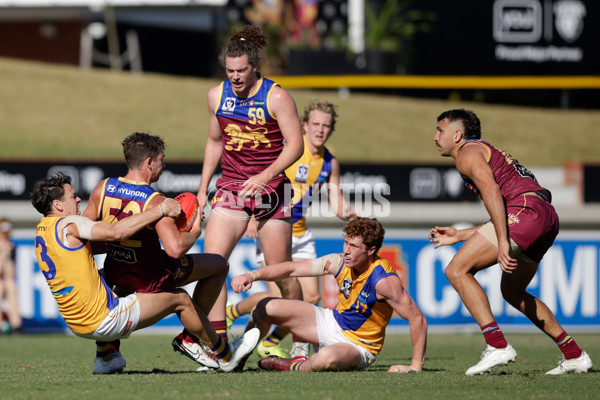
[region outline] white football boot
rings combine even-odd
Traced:
[[[230,345],[229,343],[232,354],[230,360],[228,361],[219,360],[220,369],[225,372],[231,372],[240,364],[243,368],[243,364],[250,355],[256,346],[260,338],[260,332],[258,328],[252,328],[241,336],[237,338]]]
[[[480,362],[474,366],[469,368],[465,373],[467,376],[471,376],[488,372],[503,365],[508,365],[509,362],[514,362],[517,356],[516,350],[509,344],[504,348],[496,348],[489,345],[487,347],[482,353]]]
[[[558,363],[558,367],[555,368],[545,373],[548,375],[560,375],[565,374],[569,372],[580,373],[585,373],[592,368],[593,364],[591,359],[587,353],[583,351],[580,357],[572,359],[565,359],[563,355],[562,359]]]

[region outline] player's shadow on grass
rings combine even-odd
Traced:
[[[198,372],[194,370],[176,371],[165,370],[159,368],[155,368],[150,371],[146,370],[125,370],[122,372],[114,375],[134,375],[138,374],[142,375],[159,374],[174,374],[172,375],[181,374],[201,374],[204,372]]]
[[[373,372],[387,372],[392,365],[398,365],[396,364],[375,364],[370,366],[364,371]],[[425,372],[442,372],[447,371],[444,369],[430,368],[424,367],[422,371]],[[411,363],[406,364],[407,363],[403,363],[406,365],[410,364]],[[397,363],[400,364],[402,363]]]

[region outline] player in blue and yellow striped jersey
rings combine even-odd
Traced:
[[[80,199],[71,185],[71,178],[60,173],[55,176],[37,181],[32,194],[32,205],[44,216],[37,227],[35,250],[39,266],[56,301],[60,312],[68,326],[76,336],[97,341],[97,355],[94,365],[94,373],[104,374],[122,371],[127,362],[119,355],[110,351],[106,342],[128,337],[133,331],[152,325],[168,315],[176,313],[186,329],[209,343],[219,359],[219,367],[226,372],[233,370],[244,356],[252,351],[258,340],[258,331],[244,335],[242,340],[232,346],[220,339],[201,310],[197,310],[188,293],[182,289],[153,293],[136,293],[120,298],[112,291],[98,271],[92,253],[91,240],[103,241],[120,240],[129,237],[144,227],[164,217],[177,217],[181,212],[181,205],[173,199],[165,199],[158,205],[114,223],[103,221],[95,222],[79,214]]]
[[[376,219],[358,218],[344,226],[345,240],[342,254],[332,254],[318,258],[270,265],[235,277],[231,283],[232,290],[239,292],[249,290],[255,280],[273,281],[285,277],[318,276],[329,274],[334,275],[339,287],[338,304],[334,310],[318,307],[303,301],[276,298],[268,298],[261,301],[252,313],[252,319],[264,336],[271,324],[275,323],[312,344],[319,346],[319,351],[309,358],[302,356],[292,358],[266,357],[259,361],[260,368],[272,370],[326,371],[362,370],[374,362],[384,343],[385,331],[394,310],[409,323],[413,348],[411,365],[392,365],[389,372],[402,372],[421,371],[424,364],[427,334],[427,320],[411,297],[405,290],[393,267],[387,260],[380,258],[377,254],[383,242],[384,229]]]

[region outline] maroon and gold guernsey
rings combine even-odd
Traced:
[[[459,153],[467,143],[475,143],[484,146],[486,150],[486,159],[492,170],[495,180],[499,187],[504,198],[507,202],[526,192],[535,192],[549,202],[551,201],[551,195],[550,191],[540,186],[532,172],[522,165],[508,153],[499,149],[484,141],[475,139],[469,139],[459,149]],[[473,182],[469,179],[464,178],[466,186],[474,193],[481,198],[480,192]]]
[[[241,184],[249,178],[262,172],[276,160],[283,149],[284,141],[277,121],[272,114],[269,99],[270,93],[278,84],[266,78],[259,78],[257,89],[246,98],[238,98],[234,91],[229,80],[222,82],[219,102],[215,112],[222,131],[222,159],[221,164],[223,176],[217,181],[217,186],[226,189],[235,193],[242,189]],[[283,182],[289,181],[283,172],[270,181],[267,192],[272,192],[274,188]]]
[[[157,285],[164,274],[164,269],[168,262],[168,258],[162,249],[158,236],[152,225],[145,227],[130,237],[117,242],[108,242],[107,255],[104,265],[105,275],[109,281],[123,289],[145,292],[160,291],[153,285]],[[146,211],[148,203],[156,196],[160,194],[147,184],[133,181],[123,178],[109,178],[104,181],[98,212],[98,219],[113,223],[129,216]]]

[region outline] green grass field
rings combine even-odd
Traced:
[[[540,333],[506,333],[507,338],[519,353],[516,363],[482,376],[468,377],[463,374],[466,369],[477,362],[485,344],[479,333],[430,333],[424,373],[392,374],[385,372],[391,364],[410,363],[411,352],[410,337],[404,333],[389,334],[379,360],[365,372],[302,373],[261,371],[257,368],[258,355],[252,354],[243,373],[197,373],[192,361],[173,352],[170,343],[172,336],[136,333],[129,339],[122,341],[121,349],[129,364],[120,375],[98,376],[92,374],[95,347],[94,342],[63,334],[8,336],[0,337],[0,399],[128,399],[247,399],[251,400],[312,399],[330,400],[351,399],[509,399],[600,399],[598,370],[596,366],[587,374],[558,376],[545,376],[544,372],[556,366],[560,353],[552,341]],[[600,334],[580,333],[573,336],[597,364],[600,353]]]

